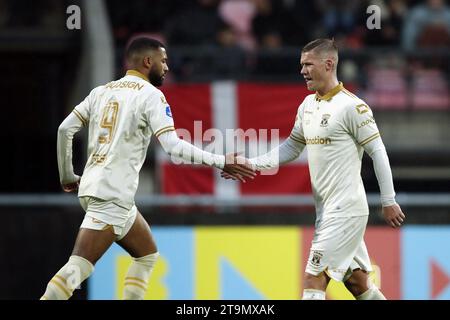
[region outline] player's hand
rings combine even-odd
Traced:
[[[79,176],[75,176],[77,177],[77,180],[74,182],[62,184],[62,188],[64,192],[74,192],[78,191],[78,189],[80,181],[80,177]]]
[[[382,210],[383,216],[387,224],[389,224],[391,227],[396,228],[400,227],[403,223],[405,218],[405,215],[398,204],[393,204],[395,205],[383,207]]]
[[[221,176],[227,179],[239,180],[245,183],[246,182],[245,178],[254,179],[256,173],[253,167],[247,159],[243,157],[238,157],[238,153],[230,153],[225,156],[225,165],[221,174]]]

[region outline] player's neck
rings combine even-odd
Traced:
[[[333,89],[339,85],[339,81],[335,78],[330,81],[327,82],[324,87],[318,90],[317,89],[317,93],[321,96],[324,96]]]

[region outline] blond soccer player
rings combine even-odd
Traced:
[[[360,173],[363,153],[365,150],[372,159],[381,194],[382,212],[387,223],[394,228],[400,227],[406,217],[396,202],[389,160],[372,112],[367,104],[349,91],[337,79],[338,50],[333,40],[319,39],[308,43],[303,49],[301,55],[301,73],[306,81],[307,88],[316,93],[307,96],[299,107],[294,126],[288,139],[279,146],[268,153],[250,160],[258,170],[263,170],[273,168],[296,159],[306,146],[312,187],[316,208],[316,216],[315,231],[304,276],[303,300],[325,300],[325,292],[330,279],[343,282],[357,300],[386,299],[379,289],[369,281],[369,274],[372,270],[370,259],[363,238],[367,223],[369,212],[365,191]],[[224,178],[234,178],[225,173],[221,173]]]
[[[157,87],[161,85],[168,70],[166,49],[163,44],[153,39],[143,37],[133,40],[126,52],[126,58],[130,69],[123,78],[95,88],[73,111],[59,126],[57,147],[59,172],[61,185],[66,192],[78,191],[80,202],[86,213],[75,242],[72,254],[67,262],[50,281],[41,299],[69,299],[75,290],[94,270],[94,264],[115,241],[132,256],[133,261],[126,276],[123,295],[124,299],[143,299],[151,273],[159,254],[147,223],[137,209],[134,202],[134,198],[138,185],[139,172],[144,162],[151,137],[156,136],[166,152],[189,162],[200,163],[219,168],[240,179],[252,178],[255,174],[246,164],[234,164],[235,155],[231,154],[226,156],[208,153],[178,138],[176,133],[170,108],[162,92]],[[89,129],[88,158],[81,178],[74,173],[72,163],[72,140],[75,133],[84,127]]]

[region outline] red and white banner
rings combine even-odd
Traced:
[[[279,133],[279,144],[289,135],[294,123],[298,106],[309,93],[304,85],[292,84],[274,84],[238,83],[230,81],[223,81],[210,84],[188,84],[164,86],[163,91],[170,105],[177,129],[186,129],[195,140],[189,141],[202,148],[203,133],[212,128],[220,130],[225,138],[227,129],[256,130],[258,140],[274,140],[274,132]],[[165,194],[175,195],[184,194],[206,194],[229,198],[238,197],[242,195],[273,194],[311,194],[310,180],[305,150],[298,160],[280,167],[276,175],[259,175],[255,180],[244,183],[221,179],[219,170],[199,165],[178,165],[173,163],[163,151],[159,149],[157,158],[162,186],[161,190]],[[223,143],[227,153],[231,152],[228,141]]]

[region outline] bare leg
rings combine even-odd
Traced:
[[[72,255],[80,256],[88,260],[94,265],[114,242],[116,236],[113,231],[112,227],[105,230],[96,230],[81,228],[76,239]]]
[[[345,285],[347,289],[351,292],[354,297],[358,296],[365,292],[369,289],[368,282],[369,280],[367,272],[364,271],[360,269],[355,269],[349,279],[344,282]]]
[[[152,254],[157,252],[157,248],[154,240],[151,234],[149,225],[148,224],[139,211],[138,210],[136,219],[133,225],[125,237],[119,241],[117,243],[133,257],[137,258]]]
[[[303,299],[306,300],[313,300],[318,299],[320,300],[325,299],[325,292],[328,285],[330,279],[326,273],[322,272],[316,276],[305,272],[303,280],[304,284]]]
[[[41,299],[44,300],[61,300],[68,299],[72,296],[73,292],[84,280],[90,276],[94,269],[94,265],[98,260],[111,245],[114,242],[115,236],[111,227],[101,231],[81,228],[77,237],[72,254],[68,261],[55,275],[48,284],[45,292]]]
[[[349,279],[344,282],[344,283],[347,288],[357,300],[384,300],[386,299],[382,293],[380,292],[378,288],[370,283],[369,275],[366,271],[359,269],[355,269]]]

